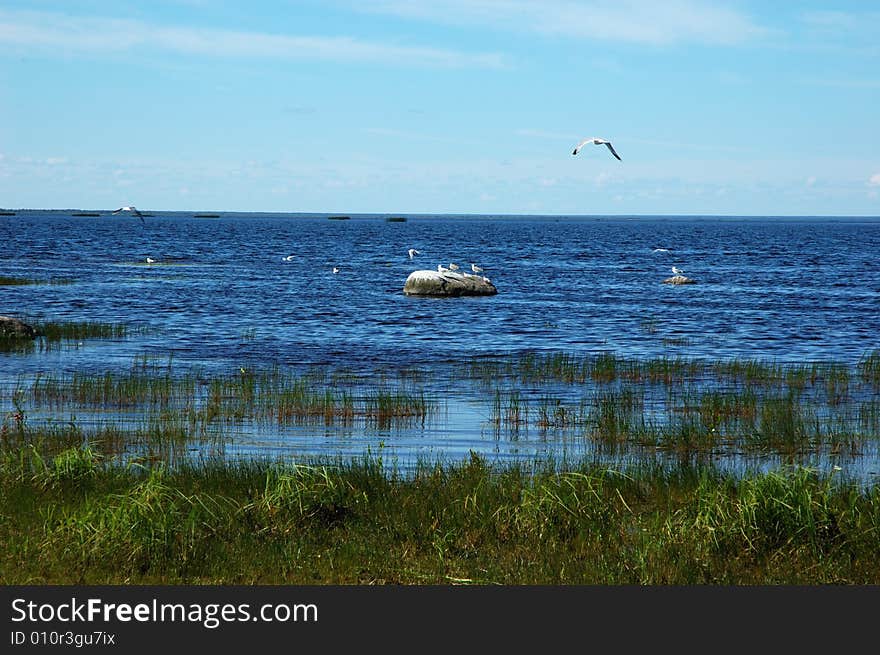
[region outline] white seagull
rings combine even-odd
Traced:
[[[674,266],[672,266],[671,269],[674,275],[683,275],[684,271],[681,270]]]
[[[475,273],[480,273],[484,271],[485,270],[481,267],[480,267],[473,263],[471,263],[471,270]]]
[[[117,214],[121,212],[130,212],[136,215],[140,219],[142,223],[146,224],[145,223],[143,216],[139,210],[134,206],[124,206],[112,212],[113,215]]]
[[[576,146],[572,152],[572,155],[577,155],[584,146],[588,144],[601,145],[605,145],[618,160],[622,159],[614,149],[610,141],[596,137],[591,137],[582,141]]]
[[[422,254],[417,250],[411,247],[408,251],[408,255],[410,259],[413,259],[415,255],[420,254]]]
[[[455,271],[459,270],[460,267],[456,264],[454,263],[450,263],[449,266],[449,270]]]
[[[337,274],[339,271],[338,267],[333,267],[332,272],[332,273]]]
[[[150,257],[146,257],[146,263],[148,264],[152,264],[156,262],[156,260]]]
[[[290,255],[283,257],[283,260],[289,262],[294,260],[295,256],[291,254],[292,255]]]
[[[437,270],[439,273],[443,273],[449,270],[442,266],[442,264],[438,264],[437,269]]]

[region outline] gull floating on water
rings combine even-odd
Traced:
[[[408,255],[410,259],[413,259],[415,255],[420,254],[422,254],[417,250],[411,247],[408,251]]]
[[[156,260],[150,257],[146,257],[146,262],[147,264],[151,264],[156,262]]]
[[[596,137],[591,137],[580,142],[573,150],[572,155],[577,155],[584,146],[588,144],[601,145],[605,145],[618,160],[621,160],[621,158],[614,149],[610,141]]]
[[[286,261],[294,261],[292,260],[296,257],[293,255],[290,255],[283,257],[283,260]]]
[[[134,206],[124,206],[112,212],[113,215],[117,214],[121,212],[130,212],[136,215],[140,219],[142,223],[146,224],[145,223],[143,216],[139,210]]]
[[[339,271],[338,267],[333,267],[332,272],[332,273],[337,274]]]

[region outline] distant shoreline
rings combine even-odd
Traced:
[[[450,212],[441,213],[421,212],[406,213],[407,219],[424,220],[438,219],[445,220],[497,220],[506,221],[529,220],[542,220],[563,222],[592,221],[625,221],[636,220],[698,222],[706,221],[743,222],[778,221],[821,221],[838,222],[842,221],[865,222],[880,221],[880,215],[770,215],[750,214],[746,215],[728,214],[564,214],[474,213]],[[378,219],[389,222],[400,222],[400,213],[367,212],[342,215],[325,212],[302,212],[225,210],[221,212],[196,212],[184,209],[157,209],[151,210],[151,215],[157,215],[204,218],[227,217],[285,217],[295,219],[365,220]],[[98,216],[113,210],[90,210],[62,208],[16,208],[12,209],[0,209],[0,216],[10,216],[29,213],[66,214],[74,216]]]

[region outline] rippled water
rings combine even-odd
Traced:
[[[142,223],[128,214],[78,218],[70,211],[20,211],[0,218],[0,275],[45,279],[67,278],[71,283],[0,287],[0,313],[45,320],[119,322],[151,329],[123,340],[87,342],[80,347],[25,355],[0,355],[0,378],[7,381],[42,370],[104,370],[128,366],[137,354],[173,355],[176,365],[223,371],[243,365],[325,365],[357,368],[435,366],[464,357],[540,351],[613,352],[621,356],[746,357],[781,361],[834,360],[851,363],[880,345],[880,219],[843,218],[407,216],[406,222],[389,222],[384,215],[351,215],[350,220],[328,220],[328,214],[298,215],[221,213],[219,218],[195,218],[192,213],[155,212]],[[299,431],[296,437],[255,432],[238,437],[258,450],[298,448],[323,452],[358,451],[382,438],[404,451],[440,453],[485,450],[504,456],[552,451],[569,445],[494,440],[484,430],[485,410],[451,394],[451,417],[434,425],[387,434]],[[401,290],[410,271],[452,263],[481,265],[500,292],[494,297],[438,299],[406,297]],[[697,283],[679,286],[664,284],[674,264]],[[422,252],[411,261],[406,253],[410,247]]]

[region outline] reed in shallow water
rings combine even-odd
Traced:
[[[678,359],[623,360],[602,352],[594,358],[579,358],[565,354],[471,361],[469,379],[456,375],[456,392],[483,406],[495,437],[518,440],[534,429],[542,438],[581,439],[608,451],[643,453],[657,449],[685,454],[702,452],[798,455],[860,451],[878,440],[876,387],[851,370],[833,362],[786,366],[733,361],[729,366]],[[104,417],[119,413],[116,434],[132,427],[132,448],[119,448],[128,453],[147,442],[142,425],[164,425],[156,434],[178,436],[158,439],[160,443],[204,442],[217,443],[227,425],[239,425],[243,430],[316,425],[363,429],[420,428],[436,418],[447,391],[436,383],[441,377],[422,371],[379,371],[372,375],[323,369],[241,368],[232,373],[207,375],[197,370],[175,371],[172,361],[137,359],[129,370],[96,373],[36,374],[32,381],[20,379],[14,395],[23,412],[35,415]]]

